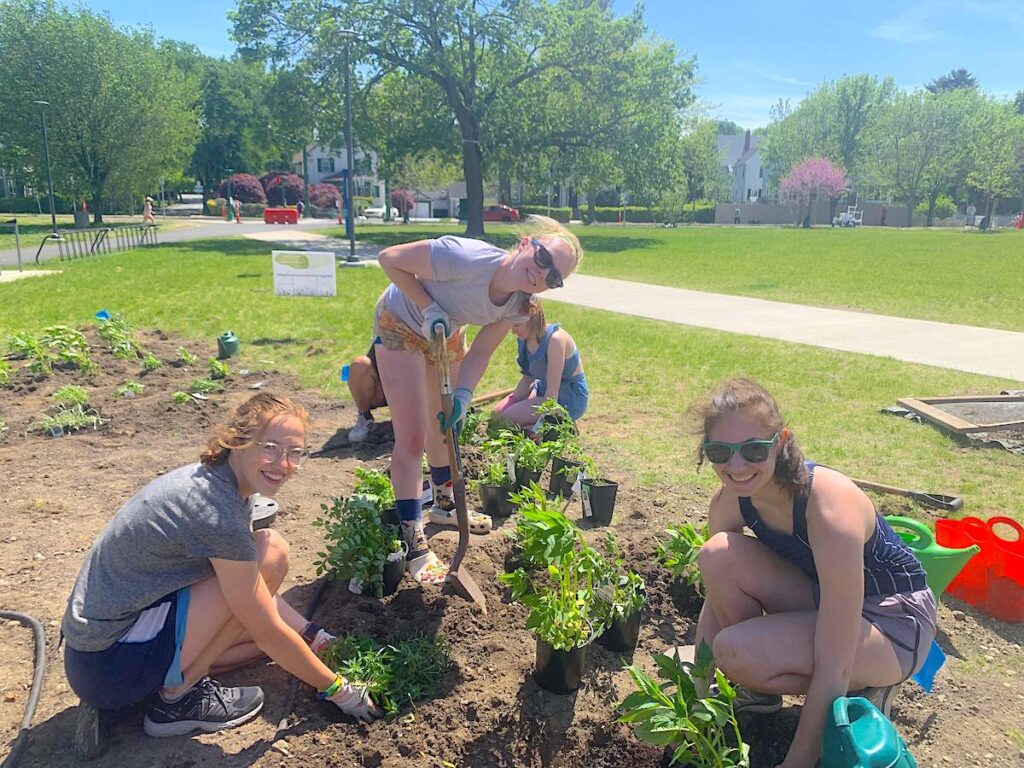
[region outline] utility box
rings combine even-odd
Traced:
[[[80,229],[89,228],[90,224],[88,211],[81,210],[76,208],[74,211],[74,229]]]

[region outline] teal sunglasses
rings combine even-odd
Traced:
[[[723,464],[728,463],[734,454],[738,452],[743,460],[749,463],[761,463],[768,459],[770,451],[779,441],[779,434],[775,433],[770,440],[751,439],[740,443],[732,443],[717,441],[705,441],[702,445],[702,450],[709,461],[714,464]]]

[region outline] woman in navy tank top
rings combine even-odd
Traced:
[[[886,714],[899,685],[921,668],[935,633],[935,597],[926,586],[924,569],[859,488],[842,473],[806,461],[772,396],[761,386],[744,378],[725,381],[706,399],[690,408],[702,427],[697,466],[708,461],[721,481],[708,510],[710,535],[698,558],[707,597],[698,622],[696,643],[709,642],[718,666],[738,687],[736,711],[774,711],[782,706],[781,694],[806,695],[797,731],[783,764],[787,768],[812,768],[819,756],[822,732],[833,700],[852,691],[872,699]]]

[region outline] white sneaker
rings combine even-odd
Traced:
[[[375,422],[371,419],[367,419],[362,413],[358,414],[356,424],[348,433],[348,440],[352,443],[357,443],[365,441],[369,434],[370,429]]]

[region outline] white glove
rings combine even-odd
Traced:
[[[373,701],[365,687],[357,684],[346,682],[335,694],[327,699],[336,705],[344,713],[368,723],[372,722],[376,719],[383,716],[383,712]]]
[[[426,339],[432,341],[434,337],[434,326],[439,323],[443,324],[446,338],[451,335],[451,321],[447,313],[436,302],[432,302],[423,311],[423,322],[421,326],[421,332]]]
[[[309,647],[315,655],[320,656],[326,648],[329,643],[330,643],[337,638],[325,630],[319,629],[313,640],[309,643]]]

